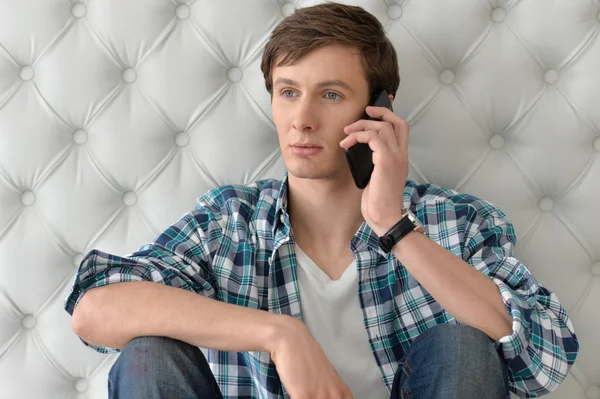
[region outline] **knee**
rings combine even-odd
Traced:
[[[444,324],[429,329],[415,340],[414,344],[421,347],[426,346],[431,352],[444,353],[444,358],[451,360],[466,356],[492,360],[501,360],[492,340],[483,332],[475,328],[466,325]]]
[[[149,336],[144,336],[132,339],[121,352],[115,363],[110,371],[110,375],[113,379],[125,377],[134,381],[149,377],[156,378],[160,376],[169,378],[168,373],[172,370],[177,370],[171,365],[178,364],[182,357],[188,357],[199,349],[184,342],[165,337]]]
[[[159,360],[165,356],[172,356],[177,352],[178,346],[187,345],[183,342],[164,337],[152,336],[143,336],[132,339],[125,347],[119,356],[119,360],[130,363],[149,366],[157,364]]]
[[[508,381],[506,365],[491,339],[484,332],[469,326],[463,325],[443,324],[430,329],[417,338],[407,353],[407,362],[416,369],[425,369],[424,374],[435,380],[439,378],[438,382],[452,388],[461,390],[463,397],[475,397],[464,390],[483,391],[491,397],[501,397],[508,393]]]
[[[165,337],[144,336],[132,340],[125,347],[110,371],[108,383],[109,397],[115,399],[128,398],[186,398],[190,397],[213,398],[221,397],[219,393],[219,388],[212,374],[207,361],[200,349],[194,346],[181,341]]]

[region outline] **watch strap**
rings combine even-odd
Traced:
[[[392,250],[393,246],[409,233],[417,228],[417,227],[410,219],[408,214],[404,214],[404,216],[385,234],[379,238],[379,245],[382,250],[386,253],[388,253]]]

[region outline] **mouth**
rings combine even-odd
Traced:
[[[323,148],[315,144],[307,144],[298,143],[291,145],[291,149],[294,154],[302,156],[310,156],[318,154]]]
[[[323,147],[313,144],[304,144],[296,143],[298,144],[293,144],[292,147],[297,148],[321,148]]]

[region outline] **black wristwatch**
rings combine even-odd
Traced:
[[[423,230],[423,227],[416,217],[410,210],[406,209],[403,216],[398,223],[397,223],[385,234],[379,238],[379,246],[385,253],[389,253],[397,242],[398,242],[410,232],[419,229]]]

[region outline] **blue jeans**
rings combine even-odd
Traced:
[[[431,328],[417,338],[399,363],[391,394],[391,399],[450,398],[470,399],[474,398],[501,399],[509,398],[507,370],[505,363],[494,347],[492,341],[482,332],[469,326],[445,324]],[[183,342],[163,337],[140,337],[131,341],[124,349],[110,371],[108,380],[109,398],[115,399],[198,398],[222,398],[219,388],[203,354],[199,349]]]

